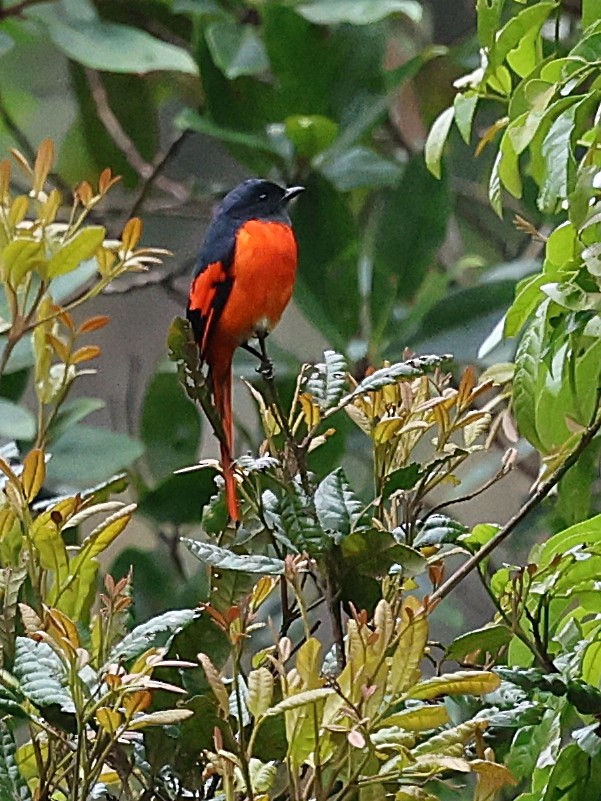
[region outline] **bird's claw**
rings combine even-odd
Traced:
[[[265,360],[256,368],[256,372],[265,380],[269,381],[273,379],[274,373],[273,364],[271,360]]]

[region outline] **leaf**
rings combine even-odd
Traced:
[[[27,455],[23,462],[23,470],[21,479],[23,490],[26,500],[30,503],[36,498],[43,484],[45,476],[45,459],[44,452],[39,449],[32,449]]]
[[[460,636],[453,641],[447,650],[446,659],[461,661],[469,654],[479,651],[495,654],[504,646],[508,645],[512,638],[512,633],[506,626],[498,624],[496,625],[489,625]]]
[[[215,493],[215,487],[214,478],[216,474],[216,470],[210,467],[205,469],[169,476],[155,488],[142,494],[138,509],[140,514],[156,523],[181,525],[188,523],[197,523],[201,517],[203,508],[208,504]]]
[[[323,530],[337,545],[344,537],[348,536],[360,517],[363,505],[352,490],[341,466],[324,478],[317,487],[314,497],[316,514]]]
[[[295,6],[295,11],[309,21],[319,25],[335,25],[341,23],[347,23],[355,25],[367,25],[379,21],[392,14],[403,13],[416,23],[420,23],[422,16],[422,10],[420,4],[411,0],[315,0],[311,2]]]
[[[186,130],[190,129],[231,145],[241,145],[264,154],[273,159],[277,156],[277,152],[266,136],[256,132],[240,131],[220,125],[207,117],[202,116],[187,107],[175,118],[175,127]]]
[[[460,695],[464,694],[483,695],[492,692],[500,686],[500,679],[497,674],[487,671],[458,671],[458,672],[435,677],[421,682],[409,690],[406,695],[407,698],[426,700],[430,700],[441,695]]]
[[[198,659],[205,673],[210,686],[218,702],[221,711],[227,716],[230,714],[228,693],[217,670],[208,656],[203,653],[198,653]]]
[[[344,356],[332,350],[324,350],[324,363],[316,363],[307,383],[307,390],[317,401],[320,408],[324,410],[335,406],[342,396],[346,380],[347,364]]]
[[[274,687],[274,678],[271,672],[265,667],[260,667],[250,672],[248,676],[248,695],[246,699],[246,704],[250,712],[254,718],[259,718],[265,713],[271,704]]]
[[[0,398],[0,436],[8,439],[23,440],[31,440],[35,437],[36,429],[36,422],[34,416],[30,411],[4,398]]]
[[[397,726],[408,731],[425,731],[442,726],[450,722],[449,714],[445,706],[441,705],[424,705],[417,707],[412,707],[382,719],[381,726]]]
[[[13,239],[2,251],[0,261],[0,274],[12,287],[18,287],[27,273],[45,266],[43,246],[40,242],[23,239]]]
[[[245,573],[277,575],[282,575],[284,571],[284,564],[283,560],[269,557],[258,554],[238,554],[210,543],[193,540],[183,537],[181,541],[198,560],[223,570],[237,571]]]
[[[339,128],[338,124],[324,115],[300,115],[296,114],[285,118],[285,134],[293,144],[298,155],[311,159],[320,153],[328,149],[334,142],[337,136]]]
[[[89,426],[77,424],[70,427],[50,447],[52,458],[47,466],[47,476],[49,481],[73,487],[85,488],[103,482],[129,465],[142,455],[143,447],[140,442],[123,434]]]
[[[92,258],[106,237],[106,229],[101,226],[88,226],[79,231],[61,247],[50,259],[46,269],[48,277],[53,278],[72,272],[83,262]]]
[[[78,0],[77,5],[69,4],[70,13],[65,13],[62,6],[58,8],[52,4],[36,5],[27,9],[26,16],[43,23],[52,42],[69,57],[85,66],[102,71],[143,74],[155,71],[178,71],[196,76],[198,69],[192,57],[183,48],[163,41],[137,28],[103,20],[95,12],[91,3],[86,0]]]
[[[502,63],[510,51],[514,49],[524,37],[530,34],[534,31],[539,32],[544,22],[557,7],[557,2],[538,2],[532,6],[524,9],[514,16],[497,32],[496,39],[489,56],[491,67],[495,68]]]
[[[68,677],[66,667],[54,650],[46,642],[37,642],[25,637],[17,637],[15,651],[14,674],[20,681],[20,689],[31,702],[38,707],[42,708],[57,704],[63,712],[75,713],[75,706],[67,687]]]
[[[8,722],[0,719],[0,801],[31,801],[32,797],[27,784],[22,776],[15,758],[17,747],[13,734]]]
[[[364,187],[390,187],[395,185],[403,174],[400,165],[379,155],[375,150],[361,146],[355,146],[329,157],[325,156],[319,167],[320,171],[336,188],[340,192],[345,192]]]
[[[441,174],[441,160],[444,148],[455,114],[455,109],[451,106],[443,111],[434,122],[429,131],[424,148],[424,154],[426,165],[431,173],[440,180]]]
[[[413,544],[415,548],[442,544],[448,542],[453,543],[461,536],[467,533],[468,529],[460,523],[444,515],[438,514],[433,514],[428,517],[419,530],[416,536]]]
[[[277,704],[267,710],[266,715],[271,716],[290,711],[315,703],[324,699],[336,691],[330,687],[322,687],[299,692],[285,698]]]
[[[355,397],[369,392],[376,391],[387,385],[393,384],[402,379],[412,379],[431,372],[436,368],[443,365],[452,358],[447,355],[440,356],[417,356],[405,362],[398,363],[377,370],[363,379],[350,395],[345,397],[344,401],[349,402]]]
[[[127,727],[128,731],[137,731],[152,726],[161,726],[176,725],[181,723],[189,718],[194,714],[193,710],[185,709],[167,709],[165,710],[159,710],[137,716],[131,721]]]
[[[159,481],[165,478],[178,468],[194,463],[202,430],[199,409],[186,397],[176,372],[159,372],[154,375],[148,386],[144,397],[140,427],[140,437],[146,448],[145,458],[155,480]],[[164,413],[168,408],[169,414]]]
[[[468,92],[464,93],[459,93],[455,96],[454,105],[454,118],[458,129],[465,143],[469,144],[471,137],[472,124],[479,98],[477,92]]]
[[[257,28],[250,24],[242,25],[232,20],[219,20],[208,25],[205,31],[206,40],[214,62],[230,81],[243,75],[258,75],[269,69],[269,61],[265,47],[257,32]]]
[[[536,448],[542,452],[547,452],[540,440],[537,430],[535,404],[537,393],[539,370],[546,369],[542,362],[543,350],[543,341],[547,301],[539,309],[534,319],[526,330],[520,342],[515,358],[516,366],[513,385],[513,396],[514,410],[520,432]]]
[[[407,491],[413,489],[423,474],[420,466],[418,462],[413,462],[392,472],[385,477],[385,481],[384,488],[382,492],[382,501],[388,500],[395,492],[402,490]]]
[[[583,0],[582,7],[582,27],[584,31],[590,26],[597,22],[601,17],[601,0]]]
[[[14,656],[14,649],[18,603],[21,588],[28,575],[27,557],[21,553],[19,564],[15,566],[8,566],[0,569],[0,652],[4,660],[12,660]],[[0,524],[0,539],[4,539],[7,535],[1,531],[2,527]]]
[[[428,623],[424,614],[419,612],[420,603],[413,597],[405,599],[403,612],[402,631],[391,664],[388,688],[393,695],[404,692],[415,684],[420,675],[418,667],[424,655],[428,634]]]
[[[154,648],[163,643],[165,639],[169,640],[183,628],[193,621],[197,613],[195,609],[184,609],[165,612],[134,628],[121,642],[114,646],[108,660],[108,664],[118,661],[129,661],[137,657],[150,648]]]

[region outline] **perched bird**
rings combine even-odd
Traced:
[[[278,322],[292,295],[297,267],[297,244],[287,209],[288,202],[304,189],[298,186],[285,189],[274,183],[260,179],[250,179],[241,183],[228,193],[217,209],[199,253],[190,289],[187,312],[202,359],[208,366],[215,406],[222,421],[224,440],[221,444],[221,461],[225,482],[227,509],[231,520],[239,521],[239,512],[233,468],[232,364],[234,351],[240,346],[259,356],[264,356],[263,340]],[[247,341],[258,336],[261,350],[257,351]]]

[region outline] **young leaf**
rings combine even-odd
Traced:
[[[267,710],[270,706],[273,694],[274,684],[274,678],[271,672],[267,668],[261,667],[250,672],[248,676],[248,695],[246,699],[246,704],[251,714],[256,718],[261,717]]]
[[[218,702],[221,710],[227,717],[230,713],[228,694],[219,673],[208,656],[203,653],[198,653],[198,659],[202,666],[210,686]]]
[[[267,710],[265,714],[270,716],[307,706],[322,700],[336,691],[330,687],[322,687],[299,692],[287,697],[274,706]]]
[[[201,561],[223,570],[238,571],[246,573],[252,573],[276,575],[281,575],[284,571],[284,560],[269,557],[258,554],[238,554],[215,545],[186,538],[180,539],[195,557]]]
[[[91,258],[102,243],[106,235],[106,229],[101,226],[88,226],[78,232],[52,256],[47,267],[48,278],[54,278],[68,273],[74,270],[84,261]]]
[[[455,108],[451,106],[443,111],[435,121],[430,129],[425,145],[424,154],[427,167],[436,178],[440,179],[441,175],[441,162],[444,146],[446,142],[455,113]]]
[[[483,695],[494,691],[499,687],[500,679],[497,674],[487,671],[460,671],[455,673],[438,676],[421,682],[410,689],[407,693],[407,698],[426,700],[430,700],[442,695],[460,695],[464,694]]]

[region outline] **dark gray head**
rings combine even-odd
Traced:
[[[219,207],[217,214],[220,215],[224,214],[231,219],[242,221],[253,219],[289,220],[286,209],[288,202],[302,192],[305,187],[297,186],[286,189],[268,180],[252,178],[240,183],[226,195]]]

